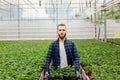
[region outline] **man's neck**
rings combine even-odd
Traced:
[[[60,37],[59,40],[60,42],[64,42],[65,40],[65,38],[61,39]]]

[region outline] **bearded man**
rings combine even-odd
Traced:
[[[74,43],[66,38],[66,25],[64,24],[59,24],[58,23],[57,28],[58,39],[50,44],[47,55],[46,56],[45,64],[44,66],[45,78],[47,78],[49,80],[53,80],[49,75],[49,67],[52,59],[52,65],[55,69],[56,68],[59,66],[62,68],[69,66],[73,66],[74,65],[76,69],[76,76],[75,80],[78,80],[78,76],[79,77],[82,75],[79,73],[80,69],[80,61],[76,47]]]

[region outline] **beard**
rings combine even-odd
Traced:
[[[60,39],[64,39],[66,36],[66,34],[62,35],[58,34]]]

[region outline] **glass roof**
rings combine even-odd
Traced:
[[[111,1],[114,1],[112,0],[0,0],[0,14],[1,12],[0,16],[2,17],[4,17],[2,16],[7,17],[5,16],[13,18],[16,16],[18,16],[18,12],[19,10],[19,14],[20,18],[37,18],[58,19],[74,19],[79,16],[79,18],[82,18],[88,16],[86,15],[90,15],[95,12],[94,11],[95,6],[96,4],[96,8],[98,8],[102,5]]]

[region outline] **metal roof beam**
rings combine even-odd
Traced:
[[[96,10],[94,13],[101,12],[101,10],[104,10],[113,6],[120,3],[120,0],[115,0],[111,1],[103,5],[97,9]]]

